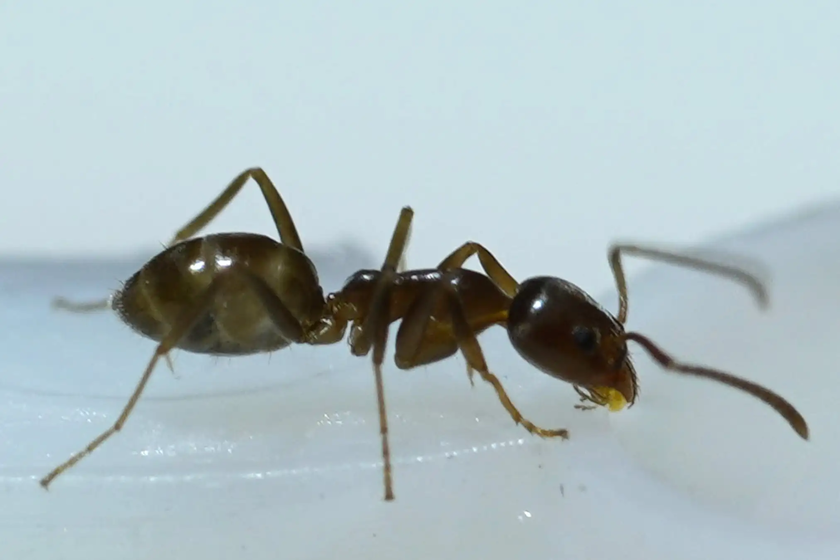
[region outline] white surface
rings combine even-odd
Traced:
[[[657,268],[631,280],[630,327],[649,334],[679,356],[730,370],[776,388],[800,407],[811,425],[812,441],[805,444],[767,408],[748,397],[712,383],[675,378],[648,364],[637,351],[643,394],[635,408],[618,414],[575,411],[573,389],[537,373],[512,353],[500,328],[482,337],[491,367],[501,376],[515,401],[536,423],[572,430],[568,442],[539,441],[513,426],[485,383],[470,389],[461,358],[408,373],[386,368],[386,386],[396,464],[396,502],[383,503],[374,391],[369,361],[350,357],[345,343],[329,348],[295,348],[272,356],[226,361],[177,354],[175,380],[162,365],[125,430],[44,493],[36,479],[107,426],[124,403],[152,350],[152,344],[133,335],[111,315],[81,317],[50,312],[47,300],[56,293],[86,298],[116,285],[137,263],[98,264],[85,269],[67,265],[4,264],[0,272],[0,353],[4,356],[0,456],[5,507],[0,512],[0,539],[6,556],[17,558],[149,559],[154,558],[375,558],[690,559],[837,559],[838,483],[834,468],[840,459],[834,399],[840,384],[836,370],[840,220],[840,205],[821,212],[740,235],[723,245],[765,259],[773,274],[771,313],[759,316],[744,289],[704,276]],[[326,289],[335,289],[350,270],[381,259],[356,252],[338,261],[318,256]],[[598,298],[613,309],[614,296]]]
[[[840,95],[839,3],[826,0],[790,1],[692,3],[640,0],[623,6],[612,1],[519,3],[465,0],[456,3],[371,1],[120,2],[42,0],[38,2],[4,2],[0,8],[0,106],[5,107],[0,127],[0,254],[119,254],[164,241],[243,168],[262,164],[283,190],[307,244],[325,244],[345,234],[383,254],[400,206],[411,203],[417,212],[412,258],[433,264],[464,240],[475,237],[500,252],[517,276],[557,270],[596,290],[609,285],[601,248],[617,237],[693,242],[826,194],[839,195]],[[211,229],[271,232],[269,215],[252,186]]]
[[[840,232],[840,206],[836,203],[805,209],[787,222],[760,227],[714,245],[728,251],[746,253],[771,266],[771,310],[764,315],[735,287],[679,269],[660,270],[636,279],[634,293],[641,303],[630,309],[630,321],[685,361],[709,364],[749,377],[779,392],[795,405],[809,422],[811,442],[805,445],[769,407],[736,392],[723,390],[715,384],[650,373],[651,361],[636,352],[637,363],[649,372],[644,376],[640,404],[626,414],[610,416],[616,433],[634,458],[650,472],[716,510],[740,516],[775,534],[789,533],[836,539],[840,521],[840,484],[836,467],[840,462],[840,418],[836,398],[840,384],[837,374],[837,337],[840,332],[840,298],[837,293],[840,271],[838,236]]]
[[[368,260],[326,264],[324,283],[331,289],[360,264],[379,264],[400,205],[417,210],[409,263],[431,266],[466,238],[485,242],[517,277],[554,272],[598,294],[610,281],[603,248],[616,237],[691,242],[838,190],[839,112],[837,2],[678,5],[644,0],[624,8],[612,2],[513,4],[497,2],[438,4],[316,2],[182,3],[7,3],[0,7],[0,105],[6,108],[0,128],[0,253],[21,255],[118,254],[165,241],[243,168],[262,164],[286,197],[307,249],[351,237],[372,250]],[[540,423],[572,429],[569,443],[534,441],[512,425],[487,386],[469,387],[461,359],[406,374],[389,367],[386,378],[395,454],[397,504],[382,504],[373,383],[368,361],[351,358],[344,343],[328,349],[297,348],[269,357],[217,362],[179,354],[176,380],[161,366],[126,430],[44,494],[35,480],[114,419],[153,348],[111,318],[53,315],[45,305],[55,293],[97,296],[140,264],[97,264],[86,271],[54,265],[0,268],[2,383],[0,466],[6,492],[0,519],[4,555],[17,558],[395,558],[752,558],[837,557],[838,488],[834,417],[835,261],[833,214],[822,222],[827,238],[804,226],[749,238],[744,243],[774,264],[773,309],[759,316],[742,289],[670,269],[632,280],[631,322],[679,355],[767,382],[793,400],[810,419],[813,441],[805,446],[765,407],[725,388],[644,369],[639,406],[618,415],[576,413],[572,389],[541,376],[514,355],[501,331],[483,337],[489,358],[519,405]],[[252,186],[209,229],[273,232],[265,206]]]

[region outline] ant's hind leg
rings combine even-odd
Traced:
[[[86,456],[91,453],[113,435],[121,430],[139,399],[160,357],[167,355],[194,327],[206,314],[222,280],[220,277],[207,288],[198,302],[181,316],[170,331],[159,344],[155,351],[134,391],[117,420],[112,426],[89,443],[85,448],[57,467],[41,480],[40,484],[46,489],[55,478],[73,466]]]
[[[358,356],[366,354],[373,346],[373,361],[382,443],[384,485],[385,489],[385,500],[390,501],[394,499],[392,484],[392,472],[388,434],[387,416],[382,375],[382,371],[390,321],[390,309],[392,288],[397,274],[396,270],[404,251],[410,233],[413,210],[409,207],[404,207],[400,213],[378,281],[374,289],[369,312],[362,325],[359,335],[353,341],[352,353]]]
[[[83,302],[74,302],[62,297],[57,297],[52,300],[52,308],[74,313],[92,313],[111,309],[112,305],[112,296],[98,300]],[[173,375],[175,374],[172,359],[168,353],[163,356],[168,368]]]
[[[303,252],[303,246],[292,217],[285,203],[277,189],[262,168],[256,167],[247,169],[235,177],[232,181],[215,200],[208,205],[205,209],[178,231],[168,245],[169,246],[189,238],[196,234],[217,216],[231,201],[239,192],[248,179],[252,178],[257,183],[268,206],[282,243],[299,250]]]
[[[260,300],[269,318],[280,333],[288,340],[295,343],[302,343],[306,342],[307,333],[302,326],[299,321],[266,282],[260,277],[250,272],[246,269],[241,270],[235,269],[232,272],[240,276],[248,283],[251,290]]]
[[[498,378],[489,371],[479,343],[468,323],[458,295],[451,286],[447,284],[446,292],[449,302],[452,324],[460,347],[469,367],[477,371],[482,378],[493,386],[502,404],[508,412],[515,423],[520,424],[531,433],[545,438],[556,437],[567,439],[569,435],[567,429],[544,429],[525,419],[511,401]]]
[[[74,313],[89,313],[111,309],[111,298],[109,297],[98,300],[82,302],[74,302],[62,297],[57,297],[52,300],[51,306],[55,309],[59,309]]]

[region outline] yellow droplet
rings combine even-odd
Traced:
[[[627,402],[623,395],[618,391],[612,388],[606,387],[598,387],[590,390],[591,392],[601,400],[603,405],[604,405],[612,412],[616,412],[622,410],[627,404]]]
[[[616,412],[621,410],[626,407],[627,402],[623,395],[618,391],[614,389],[607,389],[606,393],[607,405],[611,412]]]

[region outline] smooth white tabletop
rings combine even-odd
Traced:
[[[721,368],[765,384],[790,399],[810,421],[811,442],[804,442],[768,407],[727,387],[664,373],[636,349],[642,396],[634,408],[618,413],[577,411],[573,388],[536,372],[512,351],[501,328],[481,337],[491,369],[499,375],[519,407],[536,423],[572,431],[567,442],[538,440],[512,424],[490,387],[478,380],[471,389],[461,357],[409,372],[398,371],[388,358],[385,376],[395,467],[396,502],[383,503],[374,386],[369,359],[352,358],[344,342],[329,348],[296,347],[268,356],[222,360],[176,353],[174,377],[162,363],[126,428],[44,492],[37,479],[114,421],[154,349],[108,313],[78,317],[49,309],[51,296],[96,297],[115,287],[142,262],[40,263],[5,262],[0,265],[0,352],[4,358],[0,388],[0,480],[5,491],[0,526],[4,557],[33,559],[270,558],[534,559],[820,559],[840,556],[840,481],[836,475],[840,446],[835,400],[840,384],[836,337],[840,329],[840,205],[769,224],[711,245],[762,260],[770,274],[771,309],[762,314],[743,287],[691,271],[656,266],[630,281],[630,328],[644,332],[682,359]],[[353,269],[378,265],[381,258],[350,247],[333,255],[315,254],[325,288],[334,290]],[[595,294],[608,309],[616,309],[615,295]]]

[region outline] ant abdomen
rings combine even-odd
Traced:
[[[246,271],[264,282],[265,289],[278,296],[291,314],[303,325],[314,324],[323,314],[325,303],[315,267],[304,253],[259,234],[238,233],[212,235],[187,240],[168,248],[155,256],[125,282],[124,286],[113,295],[111,305],[123,321],[136,331],[159,343],[177,322],[184,309],[198,304],[205,290],[217,282],[217,295],[209,304],[206,312],[184,336],[178,347],[191,352],[218,355],[241,355],[284,348],[294,341],[280,334],[265,310],[264,302],[243,277],[220,278],[235,268]]]
[[[564,279],[547,276],[530,278],[521,283],[508,311],[507,331],[512,345],[523,358],[535,367],[547,374],[577,386],[592,388],[611,388],[620,392],[628,403],[632,403],[635,398],[634,372],[627,360],[627,345],[622,336],[624,329],[614,318],[580,288]]]

